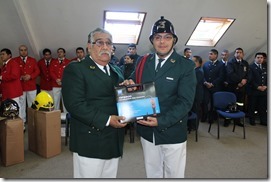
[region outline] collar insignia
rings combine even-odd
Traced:
[[[244,66],[244,72],[248,71],[247,70],[246,66]]]

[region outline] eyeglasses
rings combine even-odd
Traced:
[[[164,36],[158,35],[154,35],[153,39],[156,41],[161,41],[163,39],[166,41],[171,41],[173,38],[173,36],[168,34]]]
[[[112,42],[107,41],[105,42],[101,40],[97,40],[97,41],[91,43],[94,44],[95,44],[99,47],[106,45],[107,47],[111,47],[112,46]]]

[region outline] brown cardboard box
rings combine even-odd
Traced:
[[[55,156],[61,153],[61,125],[60,114],[61,114],[60,110],[51,111],[49,112],[41,111],[37,111],[31,108],[28,108],[28,132],[29,150],[33,151],[34,152],[43,157],[48,158]]]
[[[4,166],[8,166],[23,162],[24,160],[24,139],[23,126],[23,122],[21,118],[12,119],[0,118],[0,143],[1,159]]]
[[[31,108],[28,108],[28,112],[27,113],[28,117],[27,117],[28,133],[28,149],[33,152],[36,153],[37,153],[37,147],[36,132],[35,115],[35,111],[37,111]]]

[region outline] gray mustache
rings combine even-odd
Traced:
[[[111,56],[111,52],[109,51],[101,51],[99,54],[100,57],[102,54],[108,54],[109,58]]]

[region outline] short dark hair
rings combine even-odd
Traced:
[[[48,51],[51,55],[51,50],[47,48],[43,49],[43,55],[45,55]]]
[[[85,51],[84,48],[80,47],[77,47],[76,49],[76,53],[78,50],[82,50],[84,52]]]
[[[137,59],[136,58],[136,55],[130,54],[128,53],[124,56],[128,56],[133,60]]]
[[[0,51],[2,52],[6,52],[6,54],[11,55],[12,58],[12,53],[10,49],[6,48],[4,48]]]
[[[242,48],[239,47],[235,49],[235,53],[237,50],[243,51],[241,52],[244,52]]]
[[[217,55],[218,55],[218,51],[215,49],[211,49],[210,51]]]
[[[258,55],[262,55],[265,59],[266,54],[262,52],[257,52],[255,55],[255,59],[257,56]]]
[[[185,48],[184,51],[184,53],[189,50],[191,50],[191,48]]]
[[[63,50],[64,53],[66,53],[65,49],[63,48],[59,48],[58,47],[57,52],[60,50]]]
[[[200,56],[194,55],[196,56],[192,56],[194,57],[196,62],[198,62],[201,66],[202,64],[202,58]]]
[[[132,43],[127,46],[129,47],[135,47],[136,49],[136,44]]]

